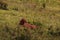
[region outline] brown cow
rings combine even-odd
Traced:
[[[28,23],[25,19],[21,19],[20,23],[19,24],[24,26],[25,27],[33,29],[37,28],[36,27],[36,25],[32,25]]]

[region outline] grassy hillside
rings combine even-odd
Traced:
[[[6,10],[0,9],[0,40],[17,40],[15,39],[20,40],[60,40],[60,0],[2,0],[2,2],[6,2],[8,5],[8,10]],[[23,25],[17,25],[20,23],[18,22],[22,19],[20,18],[24,18],[31,24],[37,25],[39,27],[36,29],[28,29],[22,26]],[[46,7],[44,9],[43,7],[43,3],[45,3]],[[18,26],[20,27],[18,31]],[[19,30],[19,33],[18,32]],[[19,38],[18,36],[19,35]]]

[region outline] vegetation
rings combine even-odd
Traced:
[[[2,7],[3,9],[2,9],[0,8],[0,36],[0,40],[60,40],[60,1],[58,0],[1,0],[3,5],[9,5],[7,6],[3,7],[5,6]],[[29,29],[23,26],[24,25],[19,25],[19,23],[22,18],[25,18],[28,22],[28,23],[36,25],[38,28],[34,29]],[[4,8],[5,8],[9,10],[5,10]],[[0,6],[1,7],[1,3],[0,1]]]

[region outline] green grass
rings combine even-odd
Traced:
[[[2,9],[0,9],[0,40],[4,40],[5,39],[5,40],[13,40],[14,38],[13,37],[17,37],[17,33],[18,33],[17,28],[18,26],[21,27],[19,28],[19,36],[20,36],[20,38],[23,38],[24,39],[24,37],[29,38],[27,40],[60,40],[60,38],[59,39],[60,35],[59,35],[59,32],[60,32],[60,1],[59,0],[49,0],[50,1],[46,0],[46,1],[43,1],[43,0],[32,0],[32,3],[31,0],[28,1],[26,0],[25,1],[16,0],[15,2],[14,0],[6,0],[7,3],[8,4],[8,8],[9,10],[2,10]],[[31,30],[31,29],[28,29],[22,26],[22,25],[18,25],[20,20],[21,20],[21,18],[25,18],[29,23],[37,25],[38,27],[37,29],[33,29]],[[41,9],[42,8],[42,4],[44,2],[46,3],[46,8],[45,9]],[[10,32],[9,31],[7,33],[6,30],[5,30],[6,28],[5,27],[7,25],[10,31]],[[11,33],[15,33],[15,36],[12,36],[12,34]],[[12,10],[16,8],[16,9],[19,9],[17,11],[16,10]],[[52,28],[49,30],[50,27]],[[35,4],[35,6],[33,4]],[[57,30],[57,29],[59,29]],[[10,33],[10,32],[12,32]],[[5,37],[5,36],[7,36]],[[3,0],[4,1],[4,0]],[[35,7],[36,6],[36,7]],[[52,26],[52,27],[51,26]],[[5,31],[4,31],[5,30]],[[5,35],[6,34],[6,35]]]

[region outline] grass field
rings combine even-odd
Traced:
[[[2,0],[5,1],[8,5],[8,10],[6,10],[0,9],[0,40],[60,40],[60,0]],[[22,26],[22,25],[18,25],[19,23],[19,21],[23,18],[24,18],[31,24],[37,25],[38,27],[38,29],[28,29]],[[44,9],[42,5],[44,2],[46,5],[46,6]],[[20,30],[16,29],[19,27],[17,26],[21,27],[18,29]],[[8,30],[5,28],[8,27]],[[19,33],[18,32],[19,30]],[[19,38],[18,36],[19,35]]]

